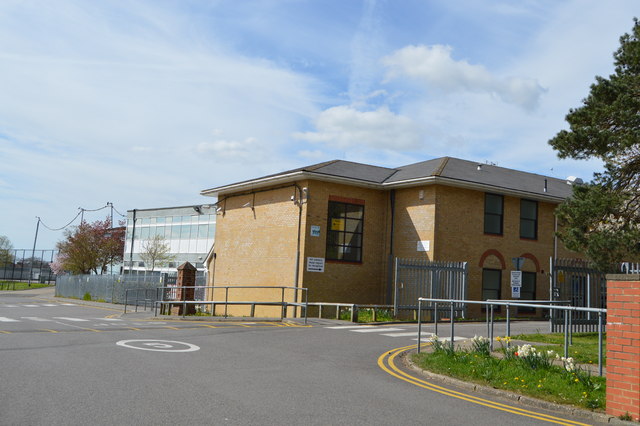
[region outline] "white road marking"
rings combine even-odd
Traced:
[[[61,303],[62,306],[77,306],[76,304],[70,303]]]
[[[97,318],[98,320],[107,321],[123,321],[122,319],[114,318]]]
[[[59,305],[53,304],[43,304],[40,306],[49,307],[54,307]]]
[[[382,334],[380,334],[384,336],[395,337],[404,337],[417,336],[417,331],[414,331],[412,332],[392,333]],[[422,333],[425,334],[427,333]]]
[[[396,328],[385,328],[382,327],[378,328],[359,330],[353,330],[355,329],[349,330],[353,332],[364,333],[372,333],[376,332],[381,333],[389,331],[403,331],[406,329]]]
[[[200,349],[197,345],[183,342],[165,340],[145,339],[140,339],[136,340],[128,340],[118,341],[116,345],[134,349],[150,351],[171,352],[189,352],[196,351]]]
[[[49,322],[53,321],[52,319],[48,319],[36,317],[20,317],[23,319],[27,319],[33,321],[45,322]]]
[[[12,308],[18,307],[18,305],[4,305],[1,307]]]
[[[24,307],[30,307],[28,308],[36,307],[40,307],[40,305],[25,304],[21,306]]]
[[[364,328],[374,328],[374,326],[368,325],[351,325],[347,326],[338,326],[326,327],[324,328],[331,329],[345,329]]]
[[[86,319],[76,318],[66,317],[52,317],[56,319],[69,321],[76,322],[87,322],[91,320]]]
[[[0,322],[20,322],[20,321],[15,319],[4,317],[0,317]]]

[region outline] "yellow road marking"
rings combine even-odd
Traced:
[[[125,327],[131,330],[138,331],[142,330],[141,329],[133,327]]]
[[[218,328],[218,326],[216,326],[205,324],[196,324],[201,327],[214,328]]]
[[[395,377],[419,387],[452,397],[488,407],[518,415],[529,417],[553,423],[564,425],[571,425],[588,426],[587,424],[573,421],[519,408],[514,406],[499,403],[474,396],[442,387],[413,376],[399,369],[395,364],[395,358],[401,353],[407,350],[415,347],[415,345],[398,348],[383,354],[378,358],[378,365],[382,370]]]
[[[11,332],[0,330],[0,333],[7,334],[11,334]]]
[[[44,331],[52,333],[58,333],[59,331],[48,329],[43,329],[39,331]]]
[[[164,326],[164,328],[176,330],[180,330],[180,328],[168,326]]]

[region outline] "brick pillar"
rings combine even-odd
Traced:
[[[640,275],[607,275],[607,368],[606,383],[607,413],[616,416],[630,414],[635,421],[640,420]]]
[[[178,300],[182,301],[183,300],[191,301],[195,300],[195,288],[193,288],[196,284],[196,273],[197,269],[189,262],[185,262],[177,268],[177,290]],[[194,314],[195,312],[195,304],[187,304],[185,315]],[[178,303],[178,314],[183,315],[183,305]],[[184,288],[186,287],[190,287],[192,288]]]

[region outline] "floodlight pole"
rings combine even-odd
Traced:
[[[35,251],[37,239],[39,228],[39,224],[41,220],[40,217],[36,216],[37,220],[38,218],[36,229],[33,247],[32,251],[32,255],[30,265],[30,270],[28,282],[28,285],[30,288],[31,284],[31,280],[33,268],[33,264],[35,257]]]

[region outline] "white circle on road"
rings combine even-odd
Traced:
[[[200,349],[197,345],[183,342],[151,339],[136,339],[134,340],[123,340],[116,343],[117,345],[129,348],[142,350],[166,352],[189,352],[196,351]]]

